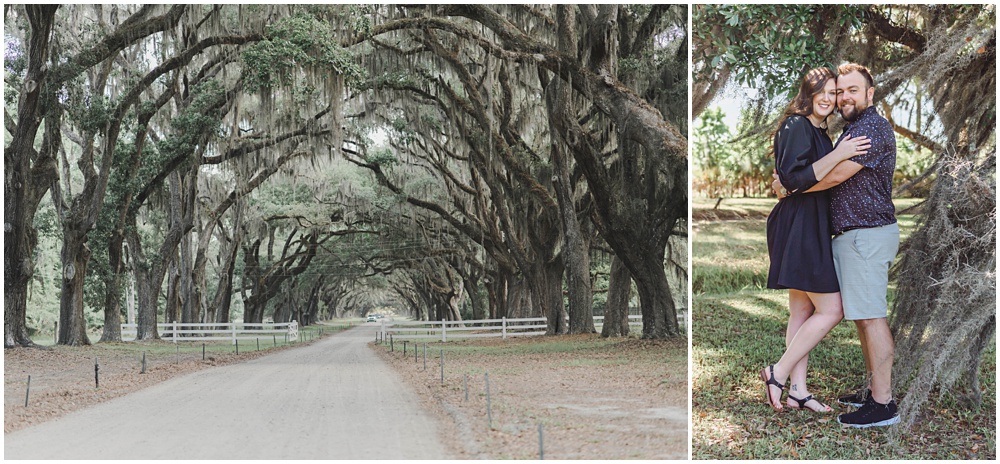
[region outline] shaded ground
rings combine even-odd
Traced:
[[[597,335],[570,336],[487,339],[427,344],[427,367],[424,371],[422,343],[415,362],[411,343],[406,358],[398,341],[392,353],[387,346],[371,345],[417,392],[425,406],[439,417],[445,442],[460,459],[539,459],[539,422],[543,425],[544,459],[687,459],[688,450],[688,417],[687,339],[653,342],[634,339],[602,339]],[[492,428],[488,426],[485,374],[489,373]],[[445,380],[442,385],[439,359],[442,348],[445,352]],[[466,377],[468,376],[468,401],[464,400]]]
[[[788,291],[764,290],[768,267],[764,220],[716,221],[705,219],[692,223],[693,302],[692,355],[692,458],[699,459],[996,459],[996,349],[984,354],[980,374],[983,405],[970,405],[961,381],[952,392],[932,396],[913,429],[843,429],[836,423],[835,414],[822,415],[788,410],[776,414],[765,404],[763,387],[757,375],[760,368],[779,359],[784,349],[784,333],[788,315]],[[836,397],[849,392],[863,381],[860,374],[865,369],[854,325],[843,321],[810,354],[809,390],[840,413],[854,409],[835,404]],[[775,200],[727,199],[719,206],[745,210],[747,215],[767,215]],[[922,201],[918,199],[895,199],[897,217],[904,240],[916,227],[916,217],[903,212]],[[907,407],[905,397],[897,390],[900,408]],[[895,284],[890,284],[890,297],[895,293]],[[702,210],[713,206],[702,201]]]
[[[762,213],[759,211],[743,211],[728,209],[692,209],[692,219],[695,221],[704,221],[709,222],[713,221],[734,220],[763,219],[767,219],[767,213]]]

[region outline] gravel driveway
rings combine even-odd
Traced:
[[[209,369],[178,377],[122,397],[4,436],[4,459],[446,459],[450,457],[438,438],[437,423],[420,408],[418,399],[386,365],[365,345],[374,338],[375,324],[362,326],[296,349],[278,352],[249,362]]]

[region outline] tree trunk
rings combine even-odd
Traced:
[[[123,233],[119,230],[112,230],[108,242],[109,264],[111,276],[110,281],[106,283],[105,294],[104,325],[99,342],[121,342],[121,301],[123,273],[124,269],[122,247],[124,240]]]
[[[243,200],[238,200],[233,211],[233,229],[231,242],[223,247],[225,249],[223,269],[220,273],[220,280],[210,306],[211,310],[215,311],[215,322],[226,323],[230,322],[230,314],[234,274],[236,261],[244,236],[242,224]]]
[[[319,294],[325,280],[321,277],[318,282],[314,286],[307,303],[305,313],[307,319],[313,323],[317,322],[319,318]]]
[[[607,300],[604,316],[604,322],[601,335],[605,338],[609,337],[628,336],[629,332],[628,317],[631,288],[631,275],[621,259],[614,255],[611,260],[611,267]]]
[[[464,293],[463,288],[464,288],[461,282],[455,282],[459,279],[458,276],[454,276],[451,280],[452,290],[447,296],[448,318],[453,321],[461,321],[463,320],[460,309],[461,304]]]
[[[179,308],[181,305],[179,291],[178,292],[180,275],[178,268],[178,254],[173,254],[170,259],[171,264],[168,268],[169,272],[166,277],[167,281],[167,287],[166,300],[164,314],[164,323],[180,322],[179,315]]]
[[[280,298],[277,299],[272,316],[272,320],[275,322],[289,322],[292,320],[296,320],[299,324],[299,325],[304,327],[306,324],[297,313],[296,305],[294,301],[291,297],[291,292],[285,290]],[[261,318],[262,323],[263,318]]]
[[[663,267],[663,251],[657,254],[653,253],[643,257],[639,263],[641,267],[639,272],[631,273],[639,294],[643,321],[643,339],[662,339],[679,334],[679,329],[676,316],[676,309]]]
[[[569,299],[569,322],[568,333],[575,334],[596,332],[593,320],[593,295],[590,271],[589,245],[583,236],[575,207],[568,163],[563,154],[561,145],[556,142],[557,136],[553,134],[552,160],[557,172],[555,186],[563,228],[563,236],[565,243],[562,254],[565,261],[567,287]],[[550,85],[563,85],[560,81],[555,81]]]
[[[104,325],[99,342],[121,342],[121,324],[122,324],[120,299],[121,297],[121,285],[120,278],[115,277],[115,282],[108,284],[114,288],[109,288],[105,295]]]
[[[19,346],[35,346],[28,334],[26,320],[28,285],[34,273],[33,253],[37,244],[37,234],[32,224],[40,201],[58,174],[57,166],[51,150],[35,151],[34,144],[43,113],[43,97],[48,92],[46,74],[51,30],[58,5],[25,5],[30,28],[27,49],[27,65],[24,83],[19,93],[16,130],[11,134],[10,144],[4,149],[4,312],[4,348]]]
[[[505,317],[510,318],[516,318],[531,317],[532,313],[531,308],[535,307],[534,298],[527,283],[527,279],[523,276],[518,276],[521,278],[515,278],[508,282],[509,290]]]
[[[541,304],[541,310],[547,319],[547,335],[560,335],[568,333],[568,316],[563,297],[562,286],[565,267],[560,256],[548,263],[543,264],[537,274],[536,282],[533,286]]]
[[[86,243],[87,239],[86,231],[81,232],[70,228],[64,228],[64,235],[63,248],[61,255],[63,269],[62,270],[58,344],[78,346],[91,344],[87,334],[86,320],[84,313],[83,289],[87,265],[89,261],[91,252]]]
[[[600,84],[589,86],[601,74],[600,69],[585,69],[573,65],[554,70],[565,80],[570,76],[573,88],[591,99],[595,106],[605,113],[616,128],[618,158],[609,165],[601,147],[606,143],[581,126],[568,85],[552,86],[545,93],[550,115],[550,125],[568,146],[587,181],[595,206],[594,223],[606,241],[629,268],[639,290],[644,316],[644,338],[659,338],[677,334],[676,314],[663,268],[664,248],[675,224],[686,212],[687,190],[685,157],[686,140],[675,127],[664,120],[662,114],[622,86]],[[557,6],[557,23],[560,33],[560,48],[565,52],[574,51],[574,11],[567,6]],[[604,76],[605,84],[612,84],[613,78]],[[593,42],[591,49],[602,44]],[[659,318],[671,319],[669,324]]]
[[[191,276],[193,283],[193,303],[195,306],[194,311],[197,315],[197,319],[201,322],[215,321],[215,310],[208,305],[206,292],[205,292],[207,281],[206,273],[207,261],[207,246],[214,231],[216,222],[210,219],[206,225],[199,216],[198,223],[199,223],[197,235],[197,248],[193,265]],[[219,254],[223,255],[224,251],[220,249]]]
[[[179,273],[180,279],[178,283],[178,291],[180,298],[180,320],[185,323],[191,323],[198,322],[199,318],[199,307],[196,293],[192,261],[191,246],[191,234],[185,234],[179,244]]]
[[[28,285],[34,271],[33,254],[37,241],[37,233],[31,225],[31,220],[22,217],[12,222],[8,216],[6,224],[11,224],[13,231],[5,236],[4,246],[5,250],[4,308],[5,348],[20,346],[36,346],[28,334],[26,322],[26,312],[28,289]],[[10,200],[13,196],[8,194],[6,199]],[[7,209],[5,213],[9,213],[11,209]]]
[[[139,302],[137,340],[158,339],[157,324],[158,295],[168,268],[171,264],[170,260],[160,259],[151,264],[147,262],[135,223],[135,215],[131,212],[129,220],[131,226],[128,230],[129,247],[133,255],[138,283]],[[157,256],[163,258],[176,256],[178,244],[182,238],[193,226],[193,217],[194,201],[197,190],[197,166],[195,166],[183,177],[176,171],[170,175],[170,189],[169,228],[165,235]]]
[[[136,321],[137,327],[136,340],[152,340],[159,339],[157,327],[157,298],[158,288],[152,288],[153,275],[156,271],[148,264],[140,243],[134,215],[129,218],[131,222],[126,234],[135,270],[137,302],[137,310]]]
[[[465,291],[470,301],[472,308],[472,319],[475,320],[487,319],[484,309],[483,303],[479,289],[479,279],[477,274],[477,277],[463,280],[463,284],[465,287]]]

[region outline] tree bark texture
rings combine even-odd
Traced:
[[[59,329],[58,343],[62,345],[91,345],[86,331],[87,327],[84,311],[83,289],[87,266],[91,252],[86,244],[87,238],[86,234],[76,234],[74,230],[64,230],[64,243],[61,257],[63,266],[62,271]]]
[[[550,156],[555,170],[554,183],[562,226],[564,245],[562,253],[566,270],[566,285],[569,298],[569,322],[568,333],[575,334],[596,332],[593,320],[593,295],[590,271],[589,244],[583,235],[574,200],[572,179],[570,174],[569,161],[563,153],[563,146],[554,132]],[[564,84],[557,80],[549,83],[557,89]]]
[[[34,346],[28,334],[26,320],[28,285],[34,273],[33,255],[37,241],[37,233],[33,226],[34,217],[40,201],[58,175],[54,153],[44,149],[40,152],[35,149],[34,142],[45,111],[43,97],[47,92],[47,61],[54,18],[58,5],[26,5],[26,10],[30,28],[27,50],[27,65],[24,83],[19,95],[16,128],[12,134],[11,141],[4,151],[4,217],[4,331],[4,347]]]
[[[628,336],[630,329],[628,323],[629,304],[631,289],[631,275],[621,259],[616,256],[612,256],[607,299],[604,315],[604,322],[601,333],[602,337],[620,337]]]

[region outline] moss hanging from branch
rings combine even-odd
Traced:
[[[892,312],[891,325],[895,337],[897,358],[893,374],[905,405],[901,413],[905,429],[912,425],[935,387],[942,394],[961,386],[975,404],[981,400],[978,373],[982,354],[995,334],[996,288],[996,205],[995,172],[996,154],[994,148],[985,158],[975,161],[946,154],[942,159],[937,181],[927,202],[922,227],[903,244],[904,256],[893,270],[898,280],[897,295]]]

